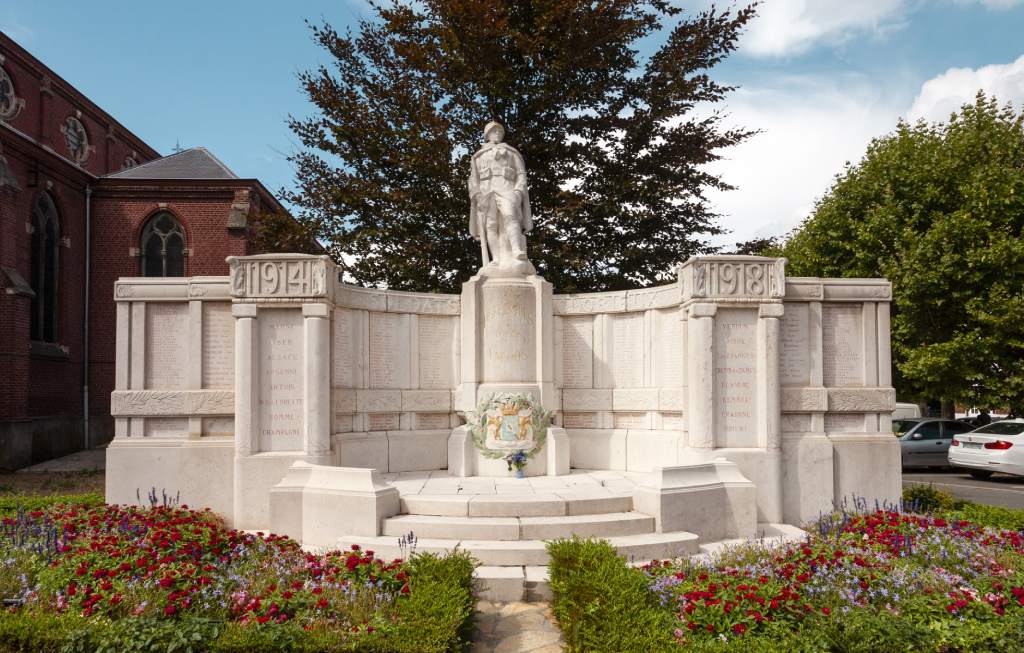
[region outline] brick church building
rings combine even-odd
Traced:
[[[108,441],[113,435],[108,403],[114,384],[115,332],[114,280],[124,276],[190,276],[227,274],[226,256],[256,253],[249,224],[259,212],[285,210],[258,180],[239,178],[209,151],[198,147],[163,156],[0,31],[0,369],[0,469],[15,469]]]

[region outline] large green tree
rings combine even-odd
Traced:
[[[724,127],[714,107],[732,88],[712,80],[708,71],[735,48],[738,35],[754,14],[753,8],[688,14],[664,0],[519,0],[395,0],[389,4],[372,4],[373,19],[361,21],[355,30],[340,33],[327,23],[311,26],[314,38],[331,56],[330,64],[300,74],[301,83],[317,111],[288,121],[303,147],[292,159],[297,171],[296,190],[285,194],[350,277],[362,284],[383,284],[399,289],[454,291],[479,267],[479,248],[468,236],[469,202],[466,185],[471,154],[481,145],[483,124],[494,118],[507,126],[507,141],[522,152],[529,174],[535,227],[528,239],[530,257],[540,273],[562,291],[614,289],[652,284],[671,275],[673,265],[693,254],[711,251],[705,237],[721,232],[704,195],[708,188],[729,189],[728,184],[705,168],[724,148],[742,141],[750,132]]]
[[[892,332],[897,389],[905,396],[992,407],[1007,406],[1019,414],[1024,410],[1024,211],[1024,116],[981,93],[944,123],[900,123],[893,134],[874,140],[859,164],[846,166],[810,217],[786,243],[783,254],[790,259],[789,273],[798,275],[888,277],[895,288]]]

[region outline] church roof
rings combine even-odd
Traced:
[[[120,179],[204,179],[215,180],[238,179],[237,175],[205,148],[198,147],[188,149],[130,168],[106,175],[107,178]]]

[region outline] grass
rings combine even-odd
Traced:
[[[19,495],[45,496],[104,493],[105,473],[101,470],[95,471],[65,472],[26,472],[0,473],[0,498]]]

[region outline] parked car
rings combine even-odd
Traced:
[[[921,418],[921,413],[920,408],[916,403],[896,402],[894,408],[892,415],[892,419],[915,418]]]
[[[992,423],[956,437],[952,440],[948,456],[949,463],[954,467],[967,469],[972,477],[985,480],[996,471],[1016,475],[1024,475],[1024,419],[1013,418]]]
[[[893,419],[893,432],[900,440],[902,467],[944,467],[948,465],[948,453],[950,444],[954,437],[969,431],[974,427],[956,420],[929,418],[914,418],[910,419]]]

